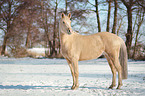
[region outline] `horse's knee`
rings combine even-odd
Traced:
[[[113,63],[116,70],[119,72],[122,70],[119,60],[120,59],[116,59],[112,61],[115,63]]]
[[[111,67],[112,74],[115,75],[116,73],[116,69],[114,65]]]
[[[78,72],[74,72],[75,77],[78,77],[79,75],[79,73]]]

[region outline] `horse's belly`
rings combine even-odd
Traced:
[[[83,52],[80,54],[79,61],[88,60],[95,59],[99,57],[101,54],[102,56],[103,50],[101,51],[102,50],[98,51],[94,50],[96,51],[90,50],[87,52]]]

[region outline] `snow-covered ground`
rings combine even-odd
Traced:
[[[119,91],[115,87],[113,90],[108,88],[111,83],[112,79],[111,77],[112,77],[111,71],[108,64],[107,63],[106,59],[99,59],[87,61],[83,61],[79,62],[79,70],[80,74],[79,79],[80,87],[76,90],[71,90],[72,80],[72,79],[69,68],[65,59],[40,59],[24,58],[18,59],[12,58],[8,58],[0,57],[0,96],[141,96],[145,95],[145,61],[133,61],[129,60],[128,63],[129,75],[127,80],[123,80],[123,85]]]

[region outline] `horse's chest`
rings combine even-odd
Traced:
[[[62,53],[64,57],[68,57],[69,53],[70,55],[70,50],[71,50],[69,45],[67,44],[63,45],[65,44],[61,45],[61,53]]]
[[[61,47],[61,52],[64,57],[68,57],[69,58],[79,55],[78,51],[79,47],[77,45],[76,47],[74,43],[64,43],[66,44],[62,44]]]

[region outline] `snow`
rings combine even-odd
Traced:
[[[29,51],[39,53],[45,53],[45,51],[48,51],[48,48],[30,48],[26,50]]]
[[[76,90],[71,90],[72,80],[69,67],[65,59],[40,59],[24,58],[16,59],[14,58],[0,57],[0,96],[141,96],[145,95],[145,62],[143,61],[135,61],[129,60],[128,63],[128,69],[129,75],[127,80],[123,80],[123,85],[120,90],[115,89],[117,88],[112,89],[108,89],[109,85],[110,85],[112,80],[112,76],[111,71],[108,64],[107,63],[106,59],[99,59],[79,62],[79,70],[80,74],[79,79],[80,87]]]
[[[28,51],[27,52],[29,56],[36,58],[41,58],[45,57],[45,52],[49,51],[48,50],[48,48],[30,48],[26,50]]]

